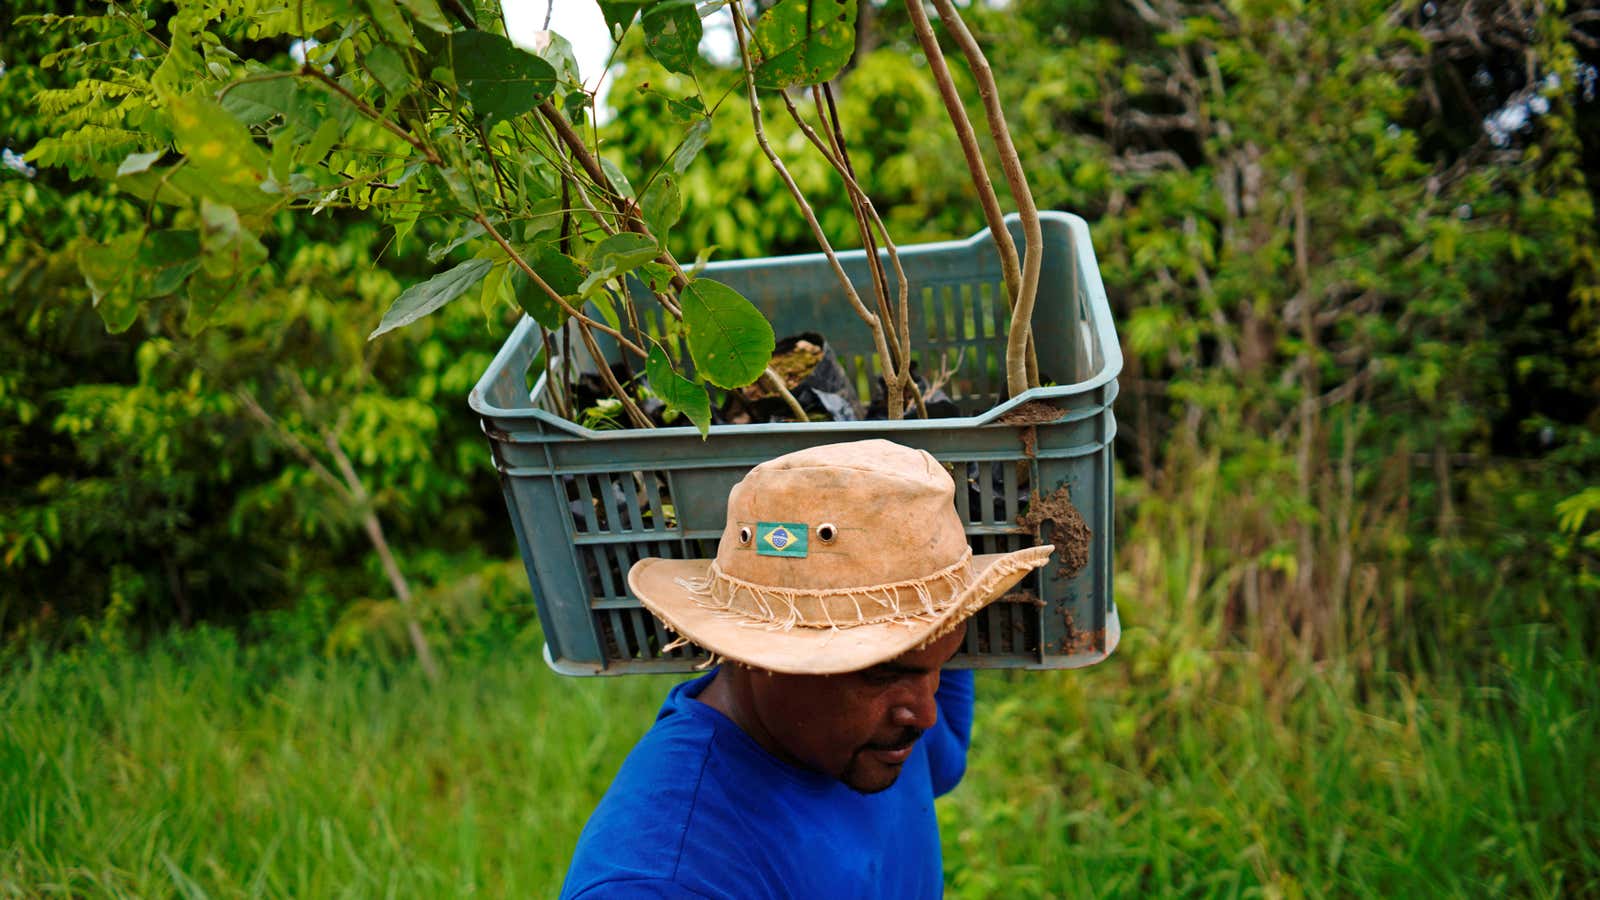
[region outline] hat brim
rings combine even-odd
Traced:
[[[932,619],[872,623],[834,629],[799,627],[782,630],[702,606],[680,581],[706,578],[712,560],[642,559],[630,568],[627,581],[634,596],[677,634],[722,657],[768,671],[789,674],[837,674],[862,670],[899,656],[945,634],[974,613],[1006,593],[1033,570],[1045,564],[1054,548],[1051,544],[1007,553],[974,555],[972,559],[973,578],[967,587],[946,603],[943,613]]]

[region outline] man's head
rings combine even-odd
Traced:
[[[917,739],[938,721],[934,695],[938,686],[940,669],[960,647],[965,631],[964,624],[932,643],[861,671],[832,675],[786,675],[734,665],[724,666],[715,684],[703,693],[701,699],[724,713],[775,756],[792,764],[832,776],[858,792],[870,794],[885,790],[895,782]]]

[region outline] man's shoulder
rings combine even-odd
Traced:
[[[754,862],[743,858],[745,844],[733,837],[744,829],[742,806],[736,802],[741,776],[729,768],[728,735],[720,735],[714,718],[682,712],[661,718],[634,747],[584,829],[575,852],[563,892],[563,897],[717,897],[725,895],[710,888],[705,876],[715,872],[730,875]]]

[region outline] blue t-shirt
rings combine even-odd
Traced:
[[[673,687],[652,728],[633,749],[582,833],[563,887],[562,898],[685,898],[825,898],[831,900],[941,897],[943,892],[941,853],[933,799],[951,790],[964,774],[973,710],[973,680],[971,671],[945,671],[936,695],[940,721],[917,742],[894,785],[878,794],[860,795],[831,776],[801,769],[777,759],[720,712],[696,700],[715,673]]]

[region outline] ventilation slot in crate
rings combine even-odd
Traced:
[[[996,602],[982,609],[969,619],[963,646],[956,656],[1009,656],[1032,658],[1038,654],[1040,639],[1040,619],[1038,607],[1028,602]]]
[[[662,659],[683,660],[704,659],[707,653],[691,643],[663,652],[663,648],[669,646],[676,638],[652,614],[641,608],[616,608],[593,611],[593,616],[596,630],[605,657],[609,662],[658,660]]]
[[[613,473],[593,473],[561,476],[576,534],[627,534],[643,532],[672,533],[677,529],[667,478],[662,473],[651,470]]]

